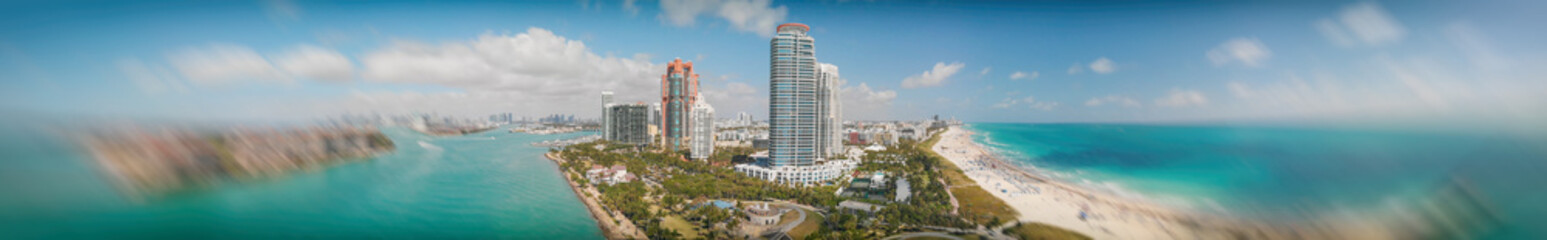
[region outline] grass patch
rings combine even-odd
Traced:
[[[806,220],[790,230],[789,235],[794,239],[803,239],[820,228],[823,217],[813,212],[802,209],[798,210],[805,212],[807,216]],[[798,213],[794,213],[790,215],[798,215]]]
[[[987,226],[992,225],[991,223],[996,217],[1000,221],[1012,221],[1017,218],[1015,210],[1007,205],[1002,201],[981,188],[975,187],[963,187],[949,189],[957,199],[960,205],[960,214],[964,217],[975,223]]]
[[[1075,239],[1083,239],[1087,240],[1093,238],[1073,231],[1039,223],[1024,223],[1004,230],[1005,234],[1016,237],[1018,239],[1048,239],[1052,240]]]
[[[699,237],[699,233],[693,225],[680,217],[673,215],[664,218],[661,223],[661,227],[668,229],[677,231],[685,239],[694,239]]]
[[[949,184],[953,186],[963,186],[948,189],[956,198],[960,207],[960,215],[972,222],[987,226],[991,225],[996,217],[1001,221],[1014,221],[1018,216],[1015,210],[980,186],[975,186],[976,182],[967,177],[954,163],[935,152],[932,147],[941,140],[940,133],[936,133],[919,146],[932,158],[938,159],[940,163],[940,169]]]

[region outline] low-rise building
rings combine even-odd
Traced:
[[[604,167],[600,165],[593,165],[593,169],[586,171],[586,176],[588,180],[594,183],[611,185],[619,183],[625,183],[630,182],[636,179],[636,176],[628,172],[625,166],[620,164],[609,167]]]
[[[752,223],[758,225],[770,225],[778,223],[783,213],[783,212],[778,209],[773,208],[767,203],[762,203],[760,204],[754,204],[746,208],[745,211],[748,216],[748,220]]]
[[[808,184],[835,179],[856,168],[858,164],[858,160],[846,160],[820,159],[814,165],[802,166],[787,165],[783,166],[775,166],[769,163],[767,151],[752,154],[751,157],[757,162],[749,164],[742,164],[734,166],[736,171],[753,177],[773,182],[791,184]]]

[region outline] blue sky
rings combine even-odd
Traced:
[[[533,117],[555,112],[594,118],[601,90],[615,91],[624,102],[655,99],[664,63],[674,58],[695,61],[707,99],[726,117],[742,112],[766,116],[768,35],[778,23],[797,22],[812,25],[819,61],[836,64],[846,82],[844,108],[848,119],[917,119],[936,114],[972,121],[1055,122],[1284,121],[1374,121],[1428,119],[1445,122],[1485,121],[1525,125],[1542,120],[1547,109],[1543,64],[1547,33],[1534,23],[1547,22],[1537,11],[1547,4],[1528,1],[1435,2],[1334,1],[1310,3],[1149,3],[834,1],[819,2],[712,0],[708,1],[402,2],[10,2],[0,12],[0,110],[29,113],[197,119],[305,119],[349,113],[429,112],[447,115],[478,116],[505,111]]]

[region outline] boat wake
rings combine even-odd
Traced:
[[[444,149],[439,146],[431,144],[422,140],[417,143],[422,147],[428,150],[435,151],[441,151]]]

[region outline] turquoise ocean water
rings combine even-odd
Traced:
[[[316,238],[441,238],[602,239],[597,226],[557,172],[555,164],[540,156],[547,149],[528,145],[533,142],[579,136],[584,133],[540,136],[508,133],[502,129],[467,136],[433,137],[400,128],[384,130],[399,146],[394,153],[373,159],[261,180],[222,183],[217,186],[136,204],[122,197],[89,160],[67,142],[32,130],[0,130],[0,209],[0,239],[112,239],[135,238],[166,239],[287,239],[299,237]]]
[[[1318,129],[1277,127],[974,123],[966,127],[979,133],[974,139],[1014,162],[1039,169],[1044,174],[1072,182],[1154,202],[1193,209],[1248,217],[1281,220],[1307,220],[1316,216],[1382,208],[1426,197],[1455,176],[1470,182],[1502,217],[1504,224],[1484,237],[1492,239],[1547,239],[1547,161],[1547,138],[1514,136],[1506,134],[1469,134],[1382,130]]]

